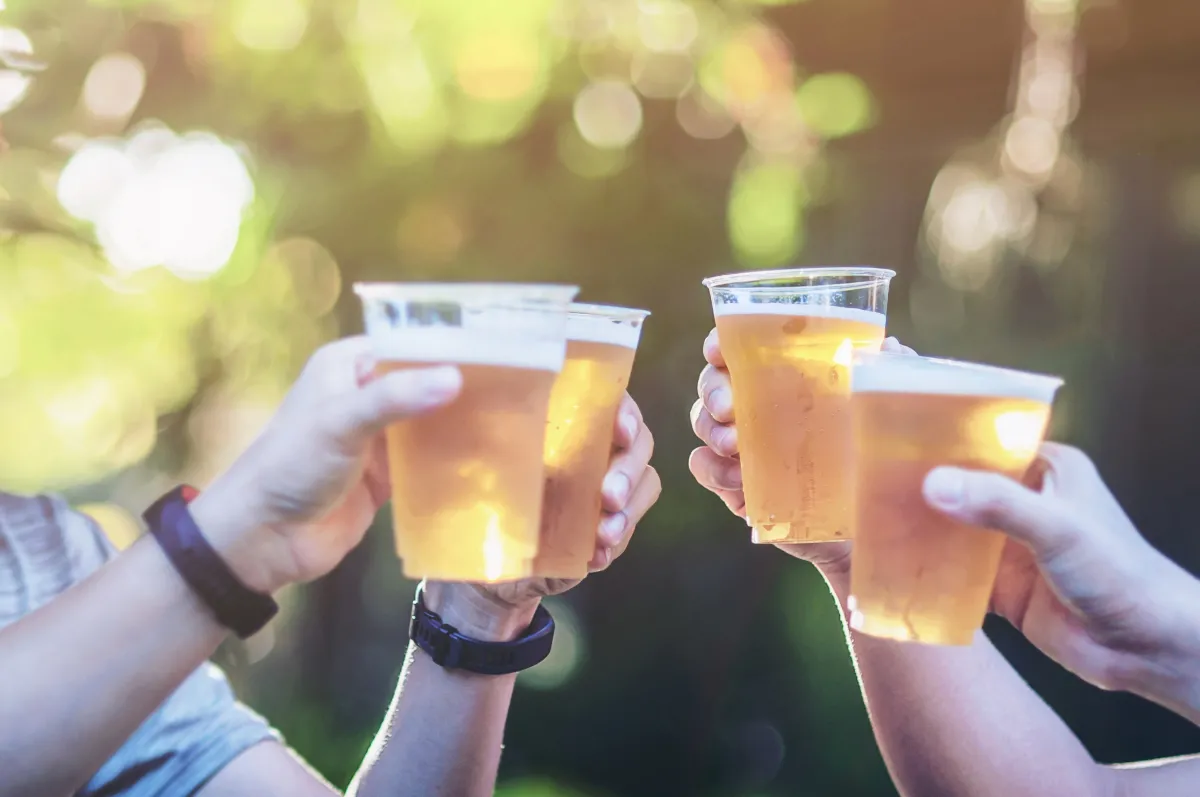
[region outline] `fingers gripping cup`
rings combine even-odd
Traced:
[[[874,636],[939,644],[968,645],[984,621],[1004,543],[1003,534],[955,522],[927,506],[921,491],[925,477],[936,466],[947,465],[991,471],[1019,480],[1030,466],[1043,439],[1055,393],[1062,379],[973,364],[885,353],[857,353],[853,368],[853,409],[858,470],[856,538],[852,554],[850,607],[852,628]]]
[[[578,289],[573,286],[501,284],[361,284],[354,287],[364,304],[366,330],[380,371],[449,363],[458,365],[464,378],[461,393],[453,403],[426,415],[389,426],[386,433],[397,551],[408,577],[458,581],[492,582],[527,577],[537,552],[544,474],[542,457],[550,392],[564,361],[567,308]]]
[[[601,491],[611,455],[617,413],[627,387],[644,319],[650,314],[644,310],[573,303],[568,317],[566,360],[551,392],[545,448],[545,486],[540,544],[532,572],[538,577],[576,579],[587,576],[601,516]]]
[[[817,268],[745,273],[707,279],[721,347],[732,381],[747,519],[757,543],[830,541],[850,537],[853,517],[853,482],[849,365],[856,349],[878,350],[883,340],[890,269],[864,268]]]

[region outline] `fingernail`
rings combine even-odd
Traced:
[[[630,481],[627,476],[619,472],[614,472],[606,475],[603,484],[603,492],[616,504],[623,506],[630,488]]]
[[[955,468],[939,467],[931,471],[924,480],[924,493],[929,502],[948,508],[953,508],[962,504],[965,492],[965,479],[963,473]]]
[[[451,366],[443,366],[426,371],[422,379],[425,392],[432,400],[440,400],[455,395],[461,387],[462,377],[457,367]]]
[[[625,514],[618,512],[605,517],[601,525],[601,533],[606,546],[607,547],[618,545],[625,530],[626,523]]]
[[[629,441],[633,441],[637,435],[638,427],[637,419],[632,415],[627,413],[622,415],[620,423],[623,431]]]

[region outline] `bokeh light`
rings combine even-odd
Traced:
[[[689,49],[696,40],[699,32],[699,20],[694,10],[688,3],[677,0],[639,0],[638,30],[641,43],[649,50],[660,52],[683,52]]]
[[[678,100],[676,107],[676,118],[681,128],[690,136],[700,139],[718,139],[727,135],[735,129],[737,123],[719,101],[709,95],[703,89],[695,88]]]
[[[626,146],[636,137],[642,126],[642,109],[640,101],[629,85],[622,82],[606,80],[594,82],[581,90],[574,100],[574,119],[580,134],[585,141],[599,148],[621,148]]]
[[[802,243],[801,213],[807,198],[800,173],[794,167],[787,165],[749,163],[741,168],[735,178],[729,205],[728,218],[730,240],[740,259],[749,264],[767,266],[783,264],[795,256]]]
[[[540,61],[540,42],[531,36],[509,31],[478,32],[460,43],[455,62],[455,72],[458,83],[464,93],[477,99],[493,101],[518,99],[534,87],[542,68]]]
[[[846,73],[826,73],[812,76],[804,81],[796,91],[796,100],[803,122],[818,134],[831,139],[850,135],[866,129],[873,123],[875,114],[871,93],[861,79],[854,75]]]
[[[28,71],[11,68],[2,68],[0,72],[0,114],[9,111],[24,99],[32,84],[32,76]],[[24,31],[9,27],[0,27],[0,53],[8,63],[32,63],[34,50],[32,42]]]
[[[94,63],[88,74],[83,86],[82,103],[87,112],[99,119],[109,121],[123,121],[133,113],[141,99],[146,83],[146,70],[141,61],[135,56],[129,53],[118,52],[105,55]]]
[[[1030,176],[1041,177],[1050,173],[1056,162],[1059,154],[1060,142],[1059,136],[1052,123],[1044,119],[1030,116],[1018,119],[1010,126],[1006,135],[1004,145],[1004,153],[1007,160],[1014,168]]]
[[[571,680],[587,657],[587,645],[583,626],[568,600],[557,598],[548,598],[543,601],[555,620],[555,638],[553,647],[547,658],[537,665],[520,673],[516,682],[522,687],[537,690],[552,690],[563,686]]]
[[[1030,34],[1022,51],[1015,87],[1013,109],[993,134],[994,155],[986,149],[955,158],[945,165],[931,187],[926,211],[925,238],[945,285],[957,290],[977,292],[992,284],[1009,251],[1019,252],[1040,269],[1052,269],[1065,258],[1074,238],[1074,216],[1078,209],[1082,168],[1073,152],[1067,128],[1077,113],[1080,94],[1076,73],[1077,5],[1074,0],[1026,0],[1025,9]]]
[[[58,194],[64,208],[81,220],[91,222],[108,259],[119,271],[130,272],[162,265],[181,277],[211,276],[228,262],[237,244],[244,213],[254,197],[254,187],[244,161],[230,145],[207,133],[190,133],[181,137],[160,126],[145,127],[124,143],[104,141],[86,144],[73,155],[59,179]]]
[[[308,0],[232,0],[232,33],[245,47],[257,50],[270,51],[288,50],[297,46],[306,31],[309,21]]]
[[[650,98],[677,98],[689,89],[694,80],[694,65],[689,55],[685,53],[665,52],[636,53],[631,64],[631,75],[634,85],[643,96]]]

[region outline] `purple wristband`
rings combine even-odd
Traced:
[[[163,496],[144,513],[144,518],[152,534],[173,566],[188,585],[211,610],[220,624],[234,631],[239,638],[245,639],[263,628],[278,611],[278,606],[271,596],[254,591],[241,582],[206,539],[190,514],[188,504],[197,493],[193,488],[181,486]]]

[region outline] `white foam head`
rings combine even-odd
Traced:
[[[567,321],[567,340],[612,345],[636,349],[639,341],[643,321],[649,315],[649,311],[627,308],[582,304],[577,303],[571,305]]]
[[[714,316],[718,318],[726,316],[745,315],[783,315],[795,317],[813,317],[843,320],[880,326],[885,326],[887,316],[882,312],[824,304],[808,303],[766,302],[738,303],[714,303]]]
[[[375,335],[368,334],[376,360],[439,364],[489,365],[560,372],[565,358],[566,341],[529,340],[518,337],[499,335],[493,331],[474,331],[457,328],[406,328]]]
[[[856,393],[905,393],[1025,399],[1050,404],[1063,381],[1056,377],[973,363],[882,352],[855,352],[852,373],[852,390]]]
[[[463,284],[400,284],[355,286],[363,300],[365,328],[376,358],[383,361],[488,365],[560,371],[565,357],[567,306],[577,289],[572,286],[538,286]]]

